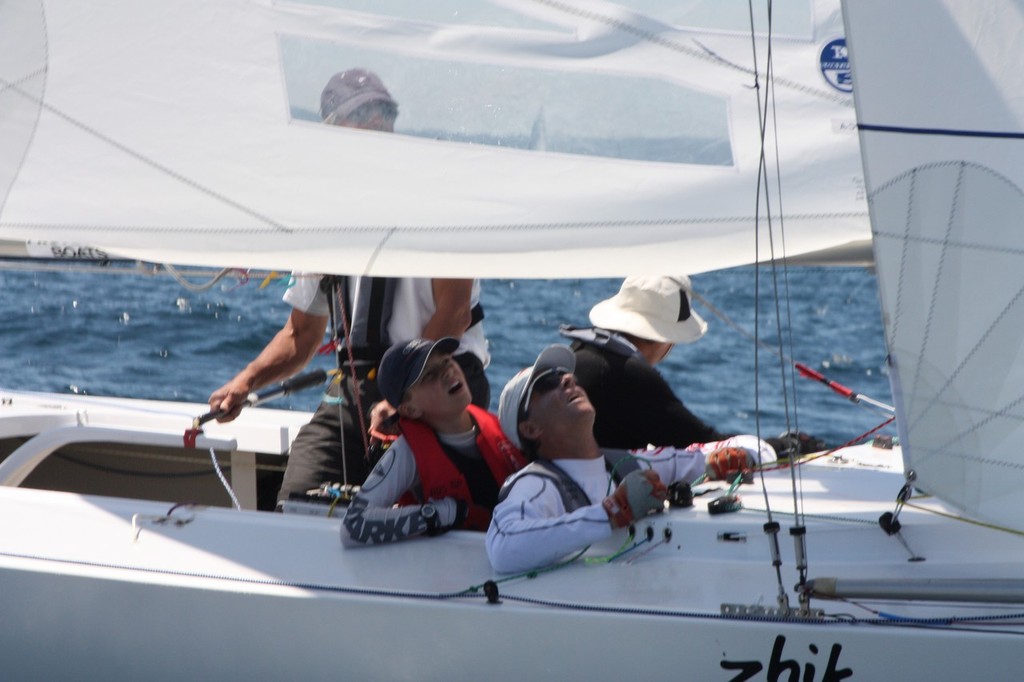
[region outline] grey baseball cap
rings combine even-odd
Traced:
[[[390,103],[397,108],[397,104],[392,98],[379,77],[374,73],[362,68],[353,68],[333,75],[322,91],[320,113],[323,120],[343,120],[364,104],[375,101]]]
[[[556,344],[547,347],[540,353],[532,366],[522,370],[509,380],[500,394],[498,412],[500,424],[504,433],[518,448],[522,448],[521,436],[518,431],[519,420],[523,405],[529,398],[533,384],[540,375],[550,370],[563,369],[573,372],[575,368],[575,355],[568,346]]]

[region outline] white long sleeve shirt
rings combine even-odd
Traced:
[[[602,503],[603,499],[614,491],[615,485],[602,457],[595,459],[553,459],[554,463],[569,475],[585,492],[591,503],[571,512],[566,510],[561,493],[548,477],[537,475],[524,475],[517,480],[504,500],[496,506],[487,535],[486,548],[493,568],[499,573],[511,573],[531,570],[551,564],[591,544],[608,538],[613,531]],[[671,447],[632,451],[636,456],[648,463],[666,485],[679,481],[693,481],[704,473],[706,454],[726,446],[744,447],[761,464],[775,462],[775,453],[770,446],[752,436],[736,436],[724,441],[692,445],[683,450]]]
[[[393,443],[373,469],[347,509],[340,532],[342,544],[347,547],[394,542],[425,533],[427,526],[421,515],[422,505],[394,506],[406,491],[414,491],[418,497],[422,497],[422,486],[415,458],[407,440],[403,435]],[[458,450],[467,457],[482,457],[475,443],[475,429],[462,434],[437,434],[440,441]],[[454,524],[457,514],[457,505],[453,497],[430,501],[437,511],[441,526],[446,527]]]

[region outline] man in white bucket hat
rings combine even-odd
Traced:
[[[677,396],[656,368],[676,344],[696,342],[706,333],[707,323],[692,308],[693,287],[688,276],[641,276],[625,278],[617,294],[595,305],[590,312],[591,328],[561,327],[562,334],[571,339],[576,361],[575,378],[586,391],[597,412],[594,435],[603,448],[641,449],[649,444],[686,447],[692,444],[719,441],[734,435],[720,433],[691,412]],[[797,434],[795,448],[801,453],[824,449],[824,443],[806,434]],[[766,439],[779,453],[794,449],[794,438],[785,434],[778,439]]]

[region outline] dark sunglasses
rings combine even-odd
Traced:
[[[520,421],[526,418],[531,400],[534,395],[540,396],[553,391],[561,385],[563,376],[572,373],[568,369],[559,367],[543,371],[535,377],[528,388],[521,404],[520,417]]]
[[[563,368],[554,368],[556,369],[547,370],[536,377],[532,384],[531,389],[528,393],[527,398],[533,395],[542,395],[556,389],[561,385],[563,377],[571,372],[567,369]]]

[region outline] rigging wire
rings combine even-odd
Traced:
[[[786,362],[782,347],[794,348],[788,269],[786,263],[785,230],[782,207],[782,193],[777,108],[774,88],[773,35],[773,0],[767,0],[767,47],[764,70],[764,89],[760,85],[753,2],[748,0],[754,79],[754,90],[757,101],[759,132],[759,153],[755,199],[755,312],[754,316],[755,424],[757,436],[761,436],[760,412],[761,296],[761,271],[767,266],[771,284],[776,339],[779,346],[779,371],[787,433],[799,432],[797,416],[797,396],[795,364]],[[796,566],[800,585],[806,584],[807,572],[805,527],[803,518],[804,502],[802,490],[802,475],[791,466],[790,471],[795,525],[789,529],[795,545]],[[788,610],[788,595],[782,582],[778,535],[780,527],[773,517],[763,471],[760,472],[762,492],[768,520],[763,527],[769,539],[778,588],[779,607]],[[775,157],[775,189],[778,200],[778,223],[779,243],[777,247],[766,149],[770,115]],[[766,265],[761,262],[761,224],[762,200],[770,260]],[[797,589],[802,613],[810,608],[806,591]],[[785,297],[785,316],[781,301]]]
[[[772,45],[773,16],[771,0],[767,4],[768,33],[763,103],[759,91],[758,102],[758,116],[760,131],[760,145],[758,179],[758,202],[755,215],[760,216],[760,191],[763,183],[765,215],[770,258],[768,265],[772,286],[772,299],[775,310],[775,331],[779,346],[787,345],[793,347],[791,308],[789,302],[788,271],[785,264],[785,228],[782,216],[781,204],[782,190],[779,164],[778,135],[773,80],[774,75]],[[784,285],[780,292],[778,259],[776,255],[775,232],[769,187],[768,164],[766,152],[769,110],[772,114],[775,155],[776,189],[779,203],[779,236]],[[795,376],[787,376],[785,362],[779,363],[786,431],[797,429],[796,414]],[[756,230],[755,242],[757,246],[756,259],[755,334],[759,335],[760,296],[760,230]],[[752,46],[756,72],[757,58],[756,43],[753,39],[754,28],[752,3],[748,3],[751,18]],[[793,478],[794,507],[799,515],[802,501],[798,497],[798,484]],[[784,296],[787,302],[785,322],[783,316],[780,301]],[[757,414],[758,434],[760,438],[759,414]],[[780,348],[778,355],[781,360],[784,356]],[[755,342],[760,347],[759,336]]]
[[[760,377],[760,267],[760,250],[761,198],[762,184],[765,185],[765,209],[770,207],[767,191],[765,152],[766,127],[764,118],[767,107],[762,107],[753,1],[748,0],[748,6],[754,83],[753,88],[758,110],[759,134],[759,158],[755,196],[754,219],[755,227],[754,250],[755,273],[754,280],[754,332],[755,336],[754,357],[754,407],[756,436],[761,440]],[[768,537],[772,565],[775,571],[777,591],[777,602],[780,609],[789,610],[788,594],[783,583],[781,568],[782,563],[778,545],[778,533],[780,526],[774,519],[764,479],[761,473],[761,485],[766,511],[767,521],[764,525],[764,532]],[[771,46],[771,7],[769,1],[768,45]],[[769,239],[771,236],[771,216],[768,210]],[[770,86],[770,70],[765,74]]]
[[[652,30],[649,22],[638,18],[632,21],[626,20],[632,18],[621,12],[611,14],[594,7],[592,3],[572,4],[556,0],[531,0],[536,4],[587,20],[601,23],[615,30],[634,36],[639,39],[677,53],[740,73],[756,76],[756,61],[753,69],[724,58],[694,38],[683,40],[674,39],[663,31]],[[776,85],[822,100],[832,102],[840,106],[851,106],[846,98],[824,88],[816,88],[795,80],[779,76],[776,80]],[[697,46],[695,50],[691,43]]]
[[[769,86],[766,92],[766,117],[770,96],[775,154],[775,176],[778,205],[778,221],[782,255],[781,264],[783,284],[783,298],[785,305],[785,318],[779,308],[780,300],[778,288],[778,269],[775,264],[774,242],[772,256],[772,271],[775,282],[776,293],[775,298],[777,326],[779,330],[780,350],[783,345],[783,336],[781,327],[785,327],[787,337],[786,346],[792,351],[795,346],[793,338],[792,310],[785,239],[785,213],[782,206],[783,196],[781,176],[777,106],[774,84],[774,66],[771,36],[772,14],[772,0],[769,0],[769,32],[767,65]],[[793,363],[780,362],[780,371],[786,408],[787,432],[799,432],[799,415],[795,367]],[[798,524],[802,525],[804,503],[802,483],[793,478],[792,482],[794,493],[794,508],[798,515]],[[789,422],[791,412],[788,408],[787,368],[789,372],[788,385],[792,394],[792,427]],[[802,477],[802,472],[793,471],[793,477]]]
[[[731,318],[697,290],[691,292],[694,299],[726,325],[744,337],[758,344],[760,348],[776,355],[785,362],[791,364],[799,373],[807,378],[823,383],[852,402],[879,416],[887,416],[893,414],[895,410],[892,406],[851,390],[842,385],[828,379],[816,371],[799,362],[779,348],[763,342],[756,339],[755,335]]]

